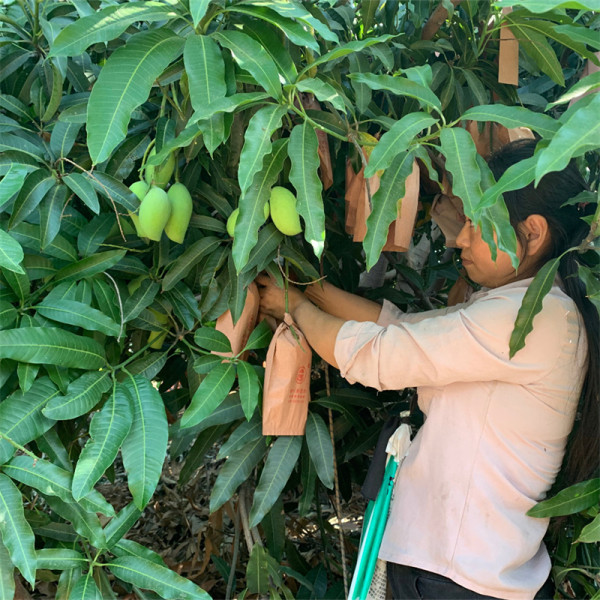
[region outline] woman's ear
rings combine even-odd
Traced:
[[[527,240],[525,248],[527,256],[535,256],[545,251],[550,243],[550,231],[546,218],[538,214],[532,214],[521,222],[522,232],[525,236]]]

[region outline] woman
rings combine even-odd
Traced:
[[[478,230],[467,220],[457,240],[463,264],[472,280],[485,287],[463,305],[417,314],[403,314],[387,302],[380,306],[327,285],[320,289],[314,287],[305,295],[295,288],[289,291],[289,311],[313,348],[348,380],[381,390],[418,387],[419,405],[427,417],[398,472],[390,514],[379,556],[388,562],[388,577],[394,598],[501,598],[520,600],[551,596],[543,585],[550,571],[550,559],[542,541],[549,521],[528,517],[525,513],[544,497],[557,477],[581,397],[581,423],[572,442],[567,466],[571,481],[591,476],[598,463],[599,330],[598,315],[576,275],[578,254],[572,251],[561,262],[560,275],[545,300],[522,349],[509,359],[509,339],[526,289],[540,266],[583,240],[589,229],[581,219],[583,208],[564,203],[584,189],[584,182],[573,164],[562,172],[546,174],[536,189],[531,186],[503,195],[518,239],[519,270],[515,271],[507,254],[499,251],[495,263]],[[488,163],[497,180],[511,164],[534,155],[535,141],[524,139],[506,146]],[[262,312],[282,319],[284,308],[283,292],[266,276],[259,277]]]

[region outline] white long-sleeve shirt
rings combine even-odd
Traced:
[[[335,355],[343,377],[380,390],[418,387],[419,406],[427,417],[397,474],[390,516],[379,555],[384,560],[436,572],[477,593],[512,600],[531,600],[550,574],[550,559],[542,541],[549,520],[527,517],[526,512],[545,497],[561,466],[568,434],[572,427],[585,372],[586,334],[573,301],[556,285],[544,299],[542,310],[535,318],[524,348],[509,360],[509,340],[521,302],[531,278],[474,294],[467,304],[418,314],[403,314],[386,301],[377,323],[346,322],[336,338]]]

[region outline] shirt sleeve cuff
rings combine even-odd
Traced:
[[[401,311],[393,304],[387,300],[384,300],[382,308],[379,316],[377,320],[376,324],[382,327],[386,327],[390,325],[396,324],[401,321],[404,313]]]

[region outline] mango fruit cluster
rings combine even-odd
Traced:
[[[272,188],[269,201],[264,205],[264,215],[265,221],[270,216],[276,228],[285,235],[292,236],[301,233],[302,227],[296,206],[297,200],[293,193],[286,188],[280,186],[276,186]],[[228,234],[234,238],[235,227],[239,213],[239,208],[236,208],[229,217],[226,225]]]
[[[175,164],[175,157],[172,153],[160,166],[146,166],[145,178],[132,184],[129,189],[140,199],[141,203],[137,214],[129,213],[136,228],[138,236],[147,238],[154,241],[159,241],[164,231],[168,238],[174,242],[179,243],[183,242],[192,214],[193,204],[191,196],[184,184],[177,182],[172,184],[166,192],[164,189],[173,175]],[[153,149],[149,156],[153,156]]]

